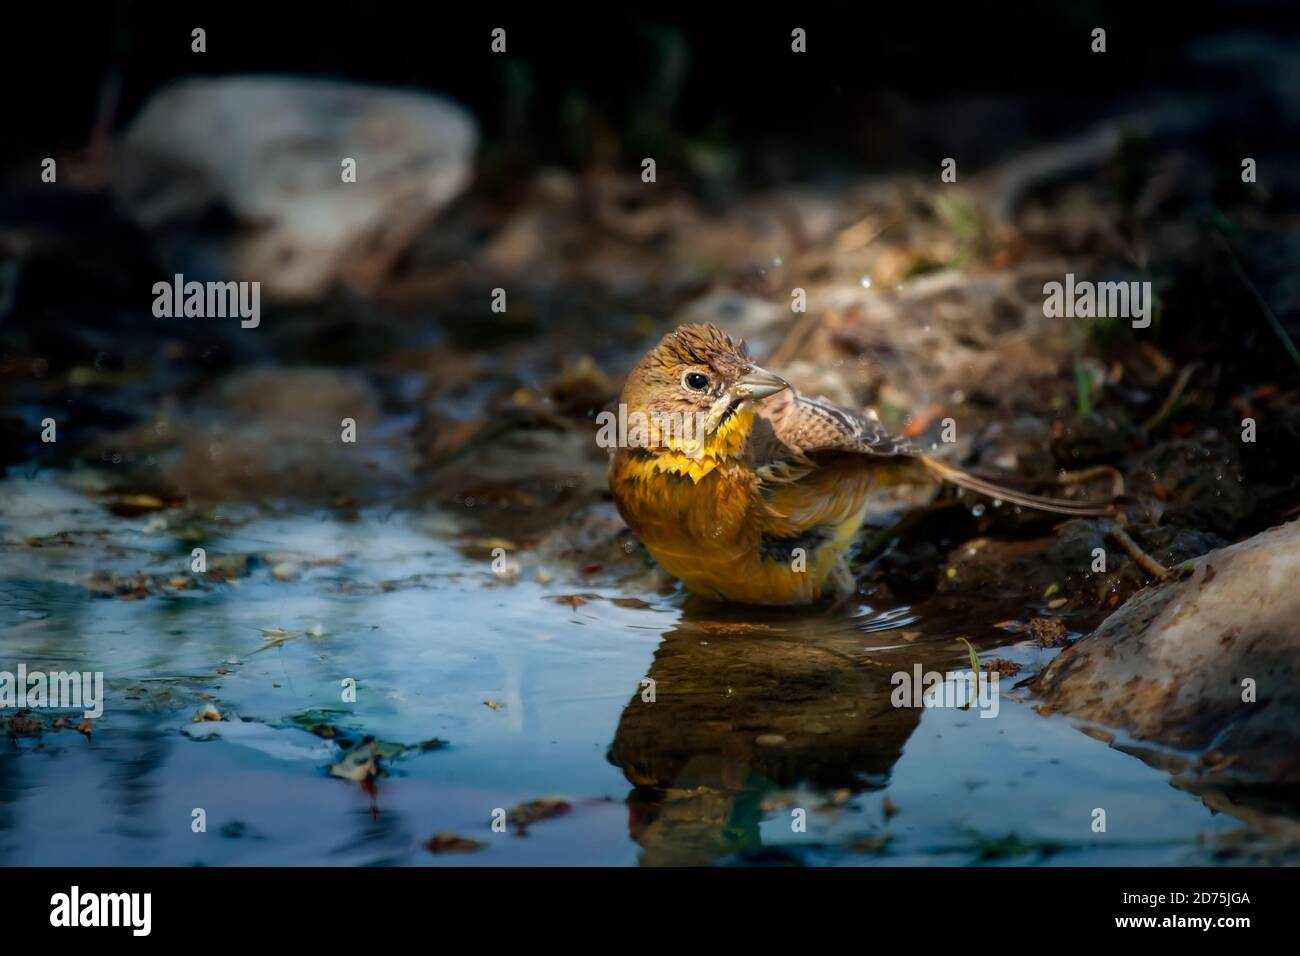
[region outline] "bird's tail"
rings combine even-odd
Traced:
[[[938,479],[977,493],[1033,509],[1071,516],[1103,516],[1116,514],[1117,502],[1075,501],[1031,494],[1004,487],[963,470],[939,461],[923,454],[920,459],[928,473]]]

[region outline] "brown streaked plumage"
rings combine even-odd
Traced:
[[[1008,489],[932,459],[888,431],[870,414],[858,414],[819,398],[804,397],[778,377],[754,365],[741,343],[711,325],[688,325],[666,336],[630,372],[621,397],[629,417],[661,415],[702,422],[703,439],[698,445],[659,430],[636,435],[613,454],[608,480],[620,513],[660,565],[683,582],[688,590],[711,598],[754,604],[804,604],[832,591],[851,590],[854,583],[842,556],[862,524],[871,487],[937,479],[1027,507],[1073,515],[1109,515],[1113,505],[1047,498]]]

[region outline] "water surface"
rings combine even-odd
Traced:
[[[1223,859],[1221,841],[1248,825],[1171,785],[1168,774],[1059,718],[1039,715],[1018,683],[1056,653],[976,624],[996,610],[929,606],[770,612],[720,607],[650,590],[576,582],[573,569],[531,567],[512,583],[466,549],[456,516],[432,510],[352,514],[288,509],[111,514],[89,482],[41,471],[0,481],[0,668],[103,671],[107,687],[104,713],[88,737],[42,713],[43,731],[0,741],[0,863],[7,865],[203,864],[604,865],[762,862],[824,864],[1198,864]],[[960,635],[970,634],[985,662],[997,656],[1023,665],[1021,675],[1002,681],[998,716],[982,719],[977,710],[897,708],[890,701],[894,672],[968,667]],[[374,737],[384,771],[371,785],[329,773],[365,737]],[[494,831],[492,821],[529,800],[562,798],[568,811],[526,827]],[[440,832],[480,841],[478,851],[434,854],[425,843]],[[229,580],[212,580],[189,570],[196,541],[205,548],[210,567],[233,567]],[[143,595],[97,595],[114,576],[146,575]],[[194,721],[209,704],[223,719]],[[194,832],[195,809],[206,816],[206,832]],[[1097,809],[1105,810],[1106,831],[1094,830]]]

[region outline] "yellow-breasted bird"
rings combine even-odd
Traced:
[[[620,398],[629,421],[700,422],[702,434],[662,427],[631,429],[612,457],[608,479],[619,512],[658,563],[694,593],[715,599],[758,604],[805,604],[829,593],[851,593],[855,587],[844,554],[864,520],[870,488],[937,479],[1027,507],[1080,517],[1113,513],[1113,504],[1047,498],[1005,488],[923,454],[904,439],[890,434],[871,413],[858,414],[821,399],[802,396],[780,377],[753,364],[741,342],[711,325],[686,325],[665,336],[630,372]]]

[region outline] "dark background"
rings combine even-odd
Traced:
[[[5,151],[12,158],[78,146],[89,136],[105,82],[121,84],[112,127],[120,128],[156,88],[181,75],[236,72],[313,73],[438,90],[463,102],[479,119],[488,145],[506,151],[506,170],[545,161],[581,165],[595,148],[585,120],[593,118],[628,150],[688,139],[749,144],[741,165],[748,177],[783,178],[839,160],[884,169],[933,160],[933,148],[951,148],[976,163],[1076,128],[1159,91],[1226,94],[1240,87],[1242,115],[1250,115],[1255,91],[1243,72],[1193,63],[1191,50],[1200,39],[1246,30],[1293,38],[1300,29],[1296,4],[1279,2],[1211,3],[872,4],[802,5],[784,11],[658,3],[647,13],[594,4],[521,8],[395,3],[119,4],[13,5],[5,13],[0,49],[5,88]],[[904,131],[889,122],[904,99],[925,115]],[[497,25],[508,30],[508,57],[490,53],[490,32]],[[1107,30],[1107,51],[1100,61],[1090,51],[1090,32],[1097,25]],[[809,55],[790,53],[790,29],[808,30]],[[207,29],[207,53],[190,52],[190,30]]]
[[[479,354],[514,340],[539,369],[559,364],[542,346],[545,331],[566,355],[578,346],[621,370],[644,345],[633,325],[638,314],[666,322],[676,307],[705,290],[652,282],[620,289],[618,271],[593,266],[582,281],[535,280],[531,325],[464,320],[502,279],[458,264],[475,258],[518,210],[528,210],[537,171],[555,167],[637,180],[641,156],[657,156],[662,197],[683,196],[702,214],[743,223],[748,201],[763,189],[793,183],[848,197],[853,182],[887,183],[894,172],[934,178],[941,157],[958,157],[962,181],[1108,124],[1189,104],[1200,118],[1184,132],[1139,134],[1088,175],[1093,210],[1118,199],[1108,238],[1070,231],[1067,216],[1052,214],[1053,236],[1036,235],[1068,261],[1108,267],[1131,264],[1140,227],[1180,222],[1201,235],[1200,248],[1172,247],[1154,255],[1154,274],[1174,322],[1161,324],[1151,339],[1180,361],[1200,360],[1221,366],[1220,398],[1265,383],[1294,381],[1295,367],[1206,224],[1222,212],[1246,271],[1295,338],[1300,309],[1292,280],[1297,251],[1292,222],[1300,207],[1300,144],[1293,98],[1300,94],[1300,7],[1275,1],[1220,4],[1082,2],[1051,4],[850,4],[770,10],[678,4],[640,11],[588,4],[521,8],[419,4],[113,4],[8,8],[0,35],[0,79],[5,89],[0,158],[0,220],[17,240],[0,231],[0,253],[22,246],[22,281],[12,313],[0,328],[9,375],[41,355],[55,377],[81,361],[124,367],[142,350],[156,363],[158,336],[138,297],[159,271],[141,233],[117,215],[106,192],[91,185],[47,189],[38,180],[40,157],[74,158],[102,175],[108,150],[155,92],[184,76],[256,72],[321,75],[434,91],[459,100],[476,118],[481,136],[471,188],[398,266],[405,277],[451,276],[420,303],[418,328]],[[396,326],[348,302],[277,322],[279,355],[347,365],[387,340],[362,325]],[[189,342],[205,376],[248,360],[249,338],[191,323],[167,328]],[[1164,158],[1175,152],[1195,170],[1153,208],[1136,211],[1137,198]],[[745,289],[757,281],[748,264],[736,260],[715,284]],[[1258,160],[1260,189],[1240,183],[1242,156]],[[1236,42],[1235,60],[1210,63],[1206,49]],[[807,29],[808,54],[790,52],[790,30]],[[507,55],[490,52],[491,30],[507,29]],[[191,29],[207,30],[207,53],[191,53]],[[1107,30],[1107,52],[1091,53],[1091,30]],[[608,248],[608,237],[591,230],[586,251]],[[654,236],[628,255],[660,249]],[[96,408],[95,415],[117,421],[118,408]],[[530,266],[517,286],[538,276]]]

